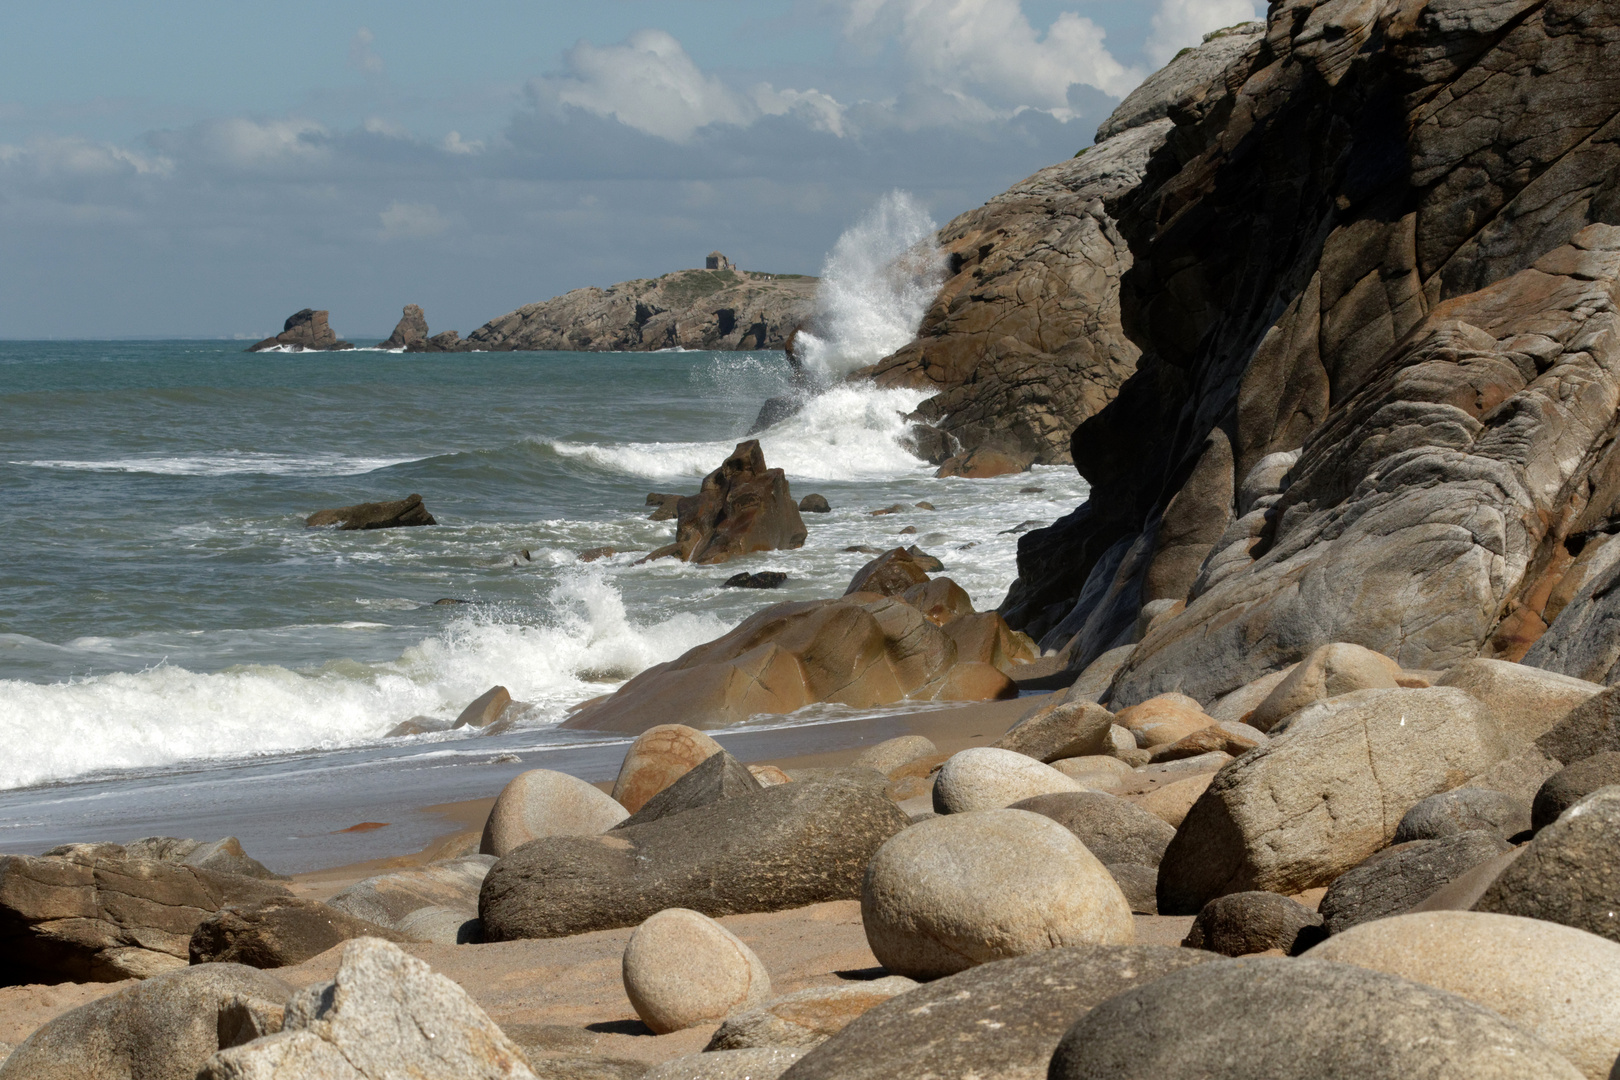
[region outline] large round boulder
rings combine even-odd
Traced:
[[[1049,1080],[1161,1080],[1172,1077],[1197,1077],[1201,1080],[1525,1080],[1575,1080],[1583,1075],[1565,1058],[1527,1029],[1463,997],[1397,977],[1351,965],[1306,958],[1252,957],[1213,963],[1173,973],[1109,999],[1090,1011],[1064,1035],[1050,1061]]]
[[[892,779],[894,773],[912,762],[937,755],[941,752],[933,741],[922,735],[906,735],[889,739],[869,747],[856,756],[851,766],[872,768]]]
[[[1397,827],[1392,841],[1397,844],[1409,841],[1449,837],[1473,830],[1489,830],[1505,839],[1529,829],[1532,811],[1523,801],[1507,793],[1479,787],[1461,787],[1423,799],[1408,809]]]
[[[755,1007],[772,995],[768,972],[752,949],[719,923],[695,911],[671,907],[648,918],[631,934],[622,958],[622,974],[625,992],[636,1012],[654,1033],[664,1034],[705,1023],[719,1022],[733,1013]]]
[[[574,776],[546,769],[535,769],[519,774],[503,788],[488,816],[481,840],[480,853],[501,857],[523,844],[543,836],[564,835],[590,835],[604,832],[630,815],[624,806],[596,787]]]
[[[1359,925],[1313,948],[1307,956],[1382,971],[1457,994],[1525,1025],[1593,1080],[1607,1080],[1620,1052],[1620,945],[1578,929],[1534,919],[1468,911],[1444,911],[1395,916]]]
[[[1393,659],[1358,645],[1342,642],[1320,646],[1297,665],[1247,717],[1246,722],[1262,731],[1268,731],[1280,721],[1314,702],[1365,689],[1396,688],[1402,670]]]
[[[984,964],[919,987],[869,1010],[813,1050],[787,1074],[790,1080],[893,1080],[901,1078],[1044,1080],[1054,1046],[1073,1022],[1097,1004],[1131,988],[1179,970],[1217,959],[1211,953],[1160,946],[1078,946],[1045,950],[1035,954]]]
[[[682,724],[662,724],[647,729],[633,742],[624,759],[610,795],[632,815],[655,795],[712,755],[722,751],[722,746],[702,732]]]
[[[1048,817],[1071,830],[1103,864],[1133,864],[1156,868],[1176,830],[1172,826],[1137,806],[1113,795],[1090,791],[1053,793],[1019,801],[1009,808],[1025,810]]]
[[[1497,834],[1483,829],[1438,839],[1411,841],[1384,849],[1333,881],[1318,906],[1329,932],[1337,934],[1357,924],[1398,914],[1421,902],[1476,867],[1511,850],[1511,846]]]
[[[1021,753],[1047,763],[1065,758],[1102,754],[1107,748],[1108,735],[1114,719],[1108,710],[1091,702],[1054,700],[1032,710],[995,743],[996,747]]]
[[[880,847],[867,868],[862,894],[862,915],[868,942],[878,960],[893,973],[924,979],[952,974],[975,965],[1064,945],[1131,943],[1135,937],[1130,905],[1106,868],[1071,832],[1051,819],[1021,810],[994,810],[929,819],[899,833]]]
[[[1166,693],[1122,710],[1113,721],[1131,732],[1140,748],[1147,749],[1174,743],[1207,727],[1215,721],[1204,712],[1197,700],[1178,693]]]
[[[974,747],[955,753],[942,766],[934,784],[932,799],[936,813],[947,814],[1003,808],[1017,801],[1043,794],[1088,790],[1083,785],[1048,765],[1022,753],[991,747]]]
[[[1197,916],[1183,943],[1185,947],[1201,949],[1233,957],[1276,950],[1291,954],[1313,944],[1323,936],[1321,916],[1290,898],[1267,892],[1254,891],[1224,895],[1211,900]]]
[[[1530,827],[1538,831],[1556,820],[1568,809],[1600,788],[1620,784],[1620,751],[1605,751],[1570,763],[1546,780],[1537,791],[1532,804]]]

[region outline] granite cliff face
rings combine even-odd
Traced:
[[[1109,207],[1142,184],[1145,169],[1175,128],[1168,115],[1194,114],[1219,87],[1222,74],[1256,46],[1264,26],[1255,22],[1213,34],[1202,47],[1185,52],[1130,95],[1098,133],[1099,145],[1040,171],[989,202],[953,220],[938,233],[951,275],[926,315],[914,342],[852,377],[870,377],[880,385],[939,389],[918,411],[926,426],[919,450],[934,463],[977,449],[1000,451],[1040,463],[1068,463],[1073,427],[1105,407],[1136,368],[1140,350],[1121,325],[1120,280],[1134,260]]]
[[[638,279],[603,288],[581,288],[544,302],[527,305],[484,325],[453,346],[460,351],[509,350],[646,351],[675,347],[706,350],[781,349],[792,332],[811,317],[818,278],[797,275],[777,275],[736,270],[728,266],[718,269],[676,271],[654,279]]]
[[[1115,679],[1109,695],[1116,709],[1171,690],[1208,701],[1331,642],[1356,642],[1416,669],[1440,669],[1477,654],[1518,660],[1568,606],[1597,557],[1583,554],[1620,527],[1620,451],[1614,450],[1620,367],[1615,304],[1620,265],[1620,4],[1542,0],[1286,0],[1273,4],[1264,33],[1235,33],[1219,66],[1192,52],[1177,63],[1209,81],[1162,104],[1128,100],[1102,129],[1103,142],[1080,159],[1036,175],[1075,192],[1087,160],[1126,161],[1125,139],[1151,143],[1137,181],[1095,191],[1088,224],[1054,202],[1047,231],[1094,230],[1088,287],[1074,290],[1075,340],[1056,339],[1041,352],[1110,358],[1096,369],[1106,403],[1078,423],[1068,449],[1093,495],[1069,517],[1020,541],[1020,574],[1001,609],[1011,624],[1068,651],[1073,669],[1138,636],[1143,609],[1160,616]],[[1014,303],[968,285],[958,273],[916,343],[877,367],[877,379],[928,377],[964,404],[937,408],[940,429],[971,428],[976,384],[1007,384],[1005,353],[951,360],[951,321],[1042,325],[1052,292],[1026,287]],[[1053,257],[1037,226],[1031,179],[976,214],[1023,201],[1031,217],[979,258],[1024,267]],[[946,229],[953,251],[979,250],[960,222]]]

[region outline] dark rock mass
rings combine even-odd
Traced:
[[[915,341],[869,372],[880,382],[939,387],[920,411],[938,427],[937,450],[1017,449],[1060,462],[1063,437],[1091,498],[1068,516],[1019,539],[1019,574],[1000,609],[1011,626],[1066,654],[1075,673],[1112,647],[1138,643],[1103,699],[1116,709],[1173,691],[1207,704],[1334,641],[1384,652],[1408,669],[1441,670],[1475,655],[1518,661],[1559,618],[1564,625],[1532,658],[1556,670],[1606,679],[1620,653],[1607,535],[1620,528],[1620,339],[1615,303],[1620,284],[1620,142],[1610,136],[1620,104],[1620,21],[1609,7],[1573,1],[1439,4],[1410,0],[1358,5],[1281,0],[1263,27],[1243,27],[1184,55],[1119,108],[1083,157],[1047,169],[942,232],[956,269]],[[1013,367],[1073,360],[1075,405],[1049,377],[1018,384]],[[1147,628],[1140,611],[1157,601],[1186,605]]]
[[[279,348],[291,351],[335,351],[355,348],[352,343],[340,340],[328,324],[329,311],[305,308],[288,317],[280,334],[263,340],[250,347],[247,351],[256,352]]]
[[[697,497],[677,499],[676,542],[652,553],[649,559],[676,555],[687,562],[714,564],[757,551],[799,548],[808,535],[782,469],[768,469],[757,439],[740,443],[720,467],[705,477]]]
[[[358,504],[351,506],[317,511],[304,520],[306,527],[319,527],[336,525],[340,530],[363,530],[438,524],[426,509],[420,494],[412,493],[402,500]]]

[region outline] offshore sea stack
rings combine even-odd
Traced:
[[[1075,428],[1069,452],[1091,487],[1091,500],[1052,526],[1021,537],[1018,577],[1000,610],[1010,624],[1067,655],[1075,673],[1115,647],[1137,644],[1102,695],[1117,710],[1170,691],[1212,703],[1334,641],[1385,653],[1404,669],[1436,672],[1477,656],[1535,661],[1586,675],[1607,672],[1620,645],[1620,622],[1592,617],[1593,602],[1570,604],[1601,567],[1620,516],[1620,455],[1614,440],[1620,378],[1615,298],[1620,267],[1620,148],[1606,134],[1620,102],[1620,8],[1578,3],[1289,3],[1273,7],[1267,28],[1234,32],[1234,56],[1209,79],[1177,90],[1162,119],[1123,107],[1072,171],[1146,144],[1138,171],[1093,198],[1099,235],[1119,237],[1118,291],[1092,289],[1098,327],[1083,348],[1110,350],[1115,318],[1141,354],[1113,400]],[[989,297],[956,302],[952,319],[990,318]],[[1204,71],[1197,52],[1173,63],[1153,81],[1179,87],[1178,66]]]
[[[735,269],[720,255],[712,269],[678,271],[653,279],[637,279],[602,288],[587,287],[520,308],[485,324],[454,346],[461,351],[544,350],[589,351],[648,351],[670,348],[709,350],[782,349],[790,335],[812,316],[817,277],[760,273]]]
[[[437,352],[454,351],[460,339],[457,331],[449,331],[436,335],[431,335],[423,309],[417,304],[406,304],[403,309],[402,316],[389,338],[379,344],[377,348],[389,350],[399,349],[408,352]]]
[[[328,324],[329,311],[304,308],[288,317],[280,334],[260,341],[246,351],[256,352],[279,348],[290,351],[332,351],[354,349],[354,344],[340,339]]]

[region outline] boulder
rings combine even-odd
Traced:
[[[1497,659],[1475,658],[1462,661],[1446,671],[1436,684],[1461,689],[1474,695],[1496,712],[1504,732],[1528,742],[1544,734],[1577,707],[1603,691],[1603,685],[1530,666]]]
[[[413,493],[400,500],[364,503],[339,508],[319,510],[305,518],[306,527],[335,526],[341,531],[436,525],[437,521],[426,509],[420,494]]]
[[[1019,753],[1047,763],[1060,759],[1101,754],[1107,747],[1107,735],[1115,719],[1105,708],[1087,701],[1056,700],[1033,709],[994,743],[994,747]]]
[[[708,1052],[675,1058],[654,1067],[642,1075],[642,1080],[775,1080],[803,1056],[804,1050],[788,1047],[766,1047]]]
[[[1349,964],[1394,975],[1456,994],[1522,1024],[1593,1080],[1608,1080],[1620,1050],[1620,945],[1580,930],[1538,920],[1478,912],[1450,911],[1395,916],[1357,926],[1311,949],[1310,958]]]
[[[927,737],[919,735],[907,735],[890,739],[870,747],[858,754],[852,762],[852,766],[871,768],[893,779],[897,771],[915,761],[935,756],[939,753],[937,746]]]
[[[1483,788],[1462,787],[1426,798],[1413,805],[1403,816],[1391,840],[1396,845],[1410,841],[1444,838],[1482,828],[1506,839],[1530,828],[1530,808],[1520,800],[1504,793]]]
[[[886,842],[870,860],[862,890],[862,919],[869,945],[881,964],[891,972],[923,980],[952,974],[974,965],[1064,945],[1132,943],[1135,929],[1128,903],[1106,868],[1071,832],[1051,819],[1021,810],[994,810],[937,818],[916,824]]]
[[[720,587],[725,588],[772,589],[780,587],[787,579],[788,575],[784,572],[776,571],[763,571],[754,573],[743,572],[726,579]]]
[[[1337,878],[1323,896],[1318,908],[1329,933],[1337,934],[1353,926],[1406,911],[1477,866],[1512,849],[1496,831],[1475,830],[1441,838],[1409,841],[1384,849]]]
[[[801,548],[808,534],[782,469],[768,469],[757,439],[739,443],[729,458],[704,478],[697,497],[679,502],[675,543],[651,556],[676,555],[684,561],[701,564],[717,564],[752,552]]]
[[[1193,807],[1209,788],[1217,774],[1212,770],[1173,781],[1134,799],[1135,805],[1177,829],[1181,827]]]
[[[1475,906],[1475,910],[1540,919],[1581,929],[1620,942],[1620,811],[1620,787],[1606,787],[1594,792],[1537,833],[1521,855],[1502,871]]]
[[[465,908],[456,908],[440,905],[430,905],[414,909],[395,921],[398,934],[413,942],[454,945],[483,943],[482,923]]]
[[[932,800],[936,813],[947,814],[1003,808],[1021,800],[1044,794],[1087,790],[1082,785],[1047,765],[1025,754],[993,747],[977,747],[957,752],[943,764],[933,787]]]
[[[955,663],[925,690],[913,696],[936,701],[986,701],[1015,699],[1020,692],[1016,683],[1001,669],[991,664],[979,661],[968,660]]]
[[[189,963],[189,940],[198,923],[224,906],[289,895],[281,884],[153,859],[125,857],[121,846],[108,844],[55,856],[0,856],[0,983],[110,982],[130,978],[146,978]]]
[[[478,852],[500,858],[522,844],[543,836],[560,835],[589,835],[604,832],[629,816],[624,807],[598,788],[570,775],[550,770],[536,769],[519,774],[503,788],[487,818]]]
[[[248,348],[247,352],[256,352],[274,349],[289,351],[327,351],[353,349],[352,343],[341,340],[329,326],[329,311],[304,308],[285,319],[283,331],[273,337],[262,340]]]
[[[1210,716],[1218,721],[1247,722],[1248,717],[1295,669],[1298,665],[1289,665],[1281,670],[1262,676],[1218,698],[1207,710]]]
[[[299,964],[348,940],[369,936],[397,942],[412,940],[410,936],[348,914],[319,901],[289,896],[272,898],[248,904],[223,908],[204,919],[194,930],[189,941],[190,962],[194,965],[219,963],[238,964],[261,969],[277,968]]]
[[[886,977],[834,986],[818,986],[773,998],[752,1009],[733,1013],[719,1027],[705,1049],[712,1051],[778,1046],[807,1048],[817,1045],[838,1032],[866,1011],[896,996],[917,988],[917,982],[901,976]]]
[[[1051,762],[1052,767],[1094,790],[1111,790],[1121,784],[1133,771],[1129,764],[1105,753],[1059,759]],[[1134,739],[1130,744],[1134,751]]]
[[[752,1009],[771,997],[771,982],[766,969],[752,949],[713,919],[691,910],[670,907],[648,918],[633,931],[624,951],[622,965],[625,992],[637,1014],[656,1035],[723,1020],[732,1013]]]
[[[1532,805],[1529,827],[1538,831],[1555,821],[1569,808],[1599,789],[1620,783],[1620,751],[1605,751],[1573,762],[1546,780],[1537,792]]]
[[[1355,644],[1341,642],[1323,646],[1315,650],[1294,668],[1253,711],[1244,721],[1263,732],[1268,732],[1278,722],[1317,701],[1360,690],[1396,688],[1401,670],[1399,664],[1388,657]]]
[[[221,963],[166,972],[59,1015],[39,1028],[0,1065],[0,1080],[193,1080],[206,1061],[219,1050],[281,1029],[282,1007],[292,989],[274,976],[239,964]]]
[[[1113,721],[1131,732],[1140,748],[1149,749],[1174,743],[1209,726],[1212,720],[1195,700],[1179,694],[1165,694],[1153,698],[1118,713]]]
[[[956,657],[952,639],[915,608],[896,599],[867,594],[834,600],[789,602],[762,609],[723,636],[636,676],[612,695],[586,705],[562,724],[566,727],[641,733],[654,723],[680,722],[696,728],[722,727],[759,714],[783,714],[820,701],[863,707],[897,703],[906,698],[962,700],[944,693]],[[988,696],[1004,692],[1010,683],[997,672],[994,684],[977,688]],[[974,687],[956,686],[958,695]]]
[[[773,786],[778,784],[791,782],[791,778],[785,771],[774,765],[756,765],[747,766],[749,773],[763,786]]]
[[[647,823],[726,799],[762,790],[763,786],[744,765],[723,750],[708,757],[651,798],[634,813],[614,826],[620,828]]]
[[[1009,808],[1024,810],[1050,818],[1068,829],[1104,864],[1133,864],[1156,868],[1176,830],[1159,818],[1120,798],[1099,792],[1083,791],[1043,795],[1013,803]]]
[[[1382,1080],[1411,1077],[1439,1080],[1571,1080],[1582,1073],[1526,1028],[1458,995],[1366,968],[1309,958],[1246,957],[1175,972],[1100,1003],[1066,1032],[1050,1060],[1050,1080],[1144,1080],[1195,1075],[1203,1080],[1316,1080],[1357,1077]]]
[[[214,1054],[196,1075],[197,1080],[296,1080],[312,1076],[340,1080],[391,1080],[396,1077],[455,1077],[467,1080],[537,1080],[522,1052],[456,983],[432,971],[427,964],[376,938],[361,938],[346,945],[334,980],[302,988],[287,1003],[282,1031]]]
[[[881,554],[864,565],[854,576],[845,594],[870,593],[887,596],[900,596],[915,586],[929,582],[929,575],[905,548],[896,547]]]
[[[1012,453],[981,447],[964,454],[947,458],[935,473],[936,478],[953,477],[980,479],[1020,473],[1028,471],[1034,459],[1031,455]]]
[[[1321,701],[1294,714],[1282,735],[1223,768],[1186,816],[1160,867],[1159,906],[1165,913],[1194,913],[1216,895],[1258,889],[1289,895],[1326,884],[1389,843],[1404,812],[1419,800],[1457,786],[1506,756],[1508,747],[1491,712],[1474,697],[1454,688],[1361,690]]]
[[[1188,948],[1197,948],[1232,957],[1277,950],[1290,955],[1308,948],[1326,936],[1322,917],[1291,898],[1268,892],[1253,891],[1223,895],[1212,900],[1200,911],[1182,944]]]
[[[286,880],[246,854],[236,837],[227,837],[211,842],[168,837],[151,837],[134,841],[124,846],[125,856],[136,858],[150,858],[225,873],[270,880]]]
[[[487,941],[555,937],[637,924],[666,907],[687,907],[710,916],[781,910],[825,901],[858,898],[866,863],[886,839],[909,825],[909,819],[886,795],[878,773],[848,773],[823,780],[797,780],[644,824],[619,829],[599,837],[550,837],[525,845],[495,865],[484,884],[479,909]]]
[[[631,813],[638,811],[650,799],[710,756],[723,752],[720,745],[702,732],[681,724],[663,724],[648,728],[632,743],[623,760],[610,795]]]
[[[1565,716],[1536,739],[1535,747],[1548,757],[1564,765],[1604,752],[1620,751],[1620,687],[1609,687],[1570,710]]]
[[[787,1074],[790,1080],[893,1080],[898,1077],[989,1078],[1000,1080],[1043,1080],[1056,1042],[1074,1021],[1102,1002],[1133,987],[1215,959],[1210,953],[1159,946],[1091,946],[1058,947],[1011,959],[983,964],[925,985],[871,1009],[809,1053]]]
[[[1022,660],[1030,648],[1027,637],[1013,633],[994,612],[975,614],[968,594],[951,579],[942,577],[911,585],[898,594],[898,598],[916,608],[957,642],[959,655],[963,659],[975,659],[1003,666]]]
[[[828,513],[831,509],[830,505],[825,497],[817,493],[812,493],[803,497],[798,504],[798,508],[801,513]]]
[[[403,309],[402,315],[389,338],[379,344],[377,348],[390,350],[397,349],[410,350],[413,346],[420,350],[427,345],[430,335],[429,327],[422,308],[415,304],[406,304]]]
[[[486,728],[500,720],[514,701],[505,686],[496,685],[475,699],[464,708],[451,726],[455,729],[466,727]]]
[[[447,908],[463,913],[464,920],[477,917],[479,889],[496,858],[489,855],[474,855],[435,863],[422,867],[394,871],[364,879],[339,892],[328,901],[329,905],[355,917],[386,927],[398,929],[407,916],[420,909],[432,907]]]
[[[646,496],[645,505],[655,507],[647,519],[652,521],[673,520],[678,517],[678,506],[683,497],[677,494],[663,493],[650,493]]]
[[[1113,863],[1105,865],[1126,899],[1133,914],[1157,915],[1157,867],[1142,864]]]
[[[1150,763],[1159,763],[1186,759],[1212,753],[1221,753],[1237,757],[1269,741],[1266,735],[1241,723],[1215,722],[1171,743],[1158,745],[1151,750]]]
[[[385,733],[384,738],[395,738],[434,733],[452,730],[453,722],[449,720],[422,715],[418,715],[401,722]]]
[[[944,571],[944,564],[940,559],[926,552],[916,545],[912,544],[906,548],[907,554],[926,572],[931,574]],[[930,510],[934,509],[931,505],[924,503],[917,503],[918,507]]]

